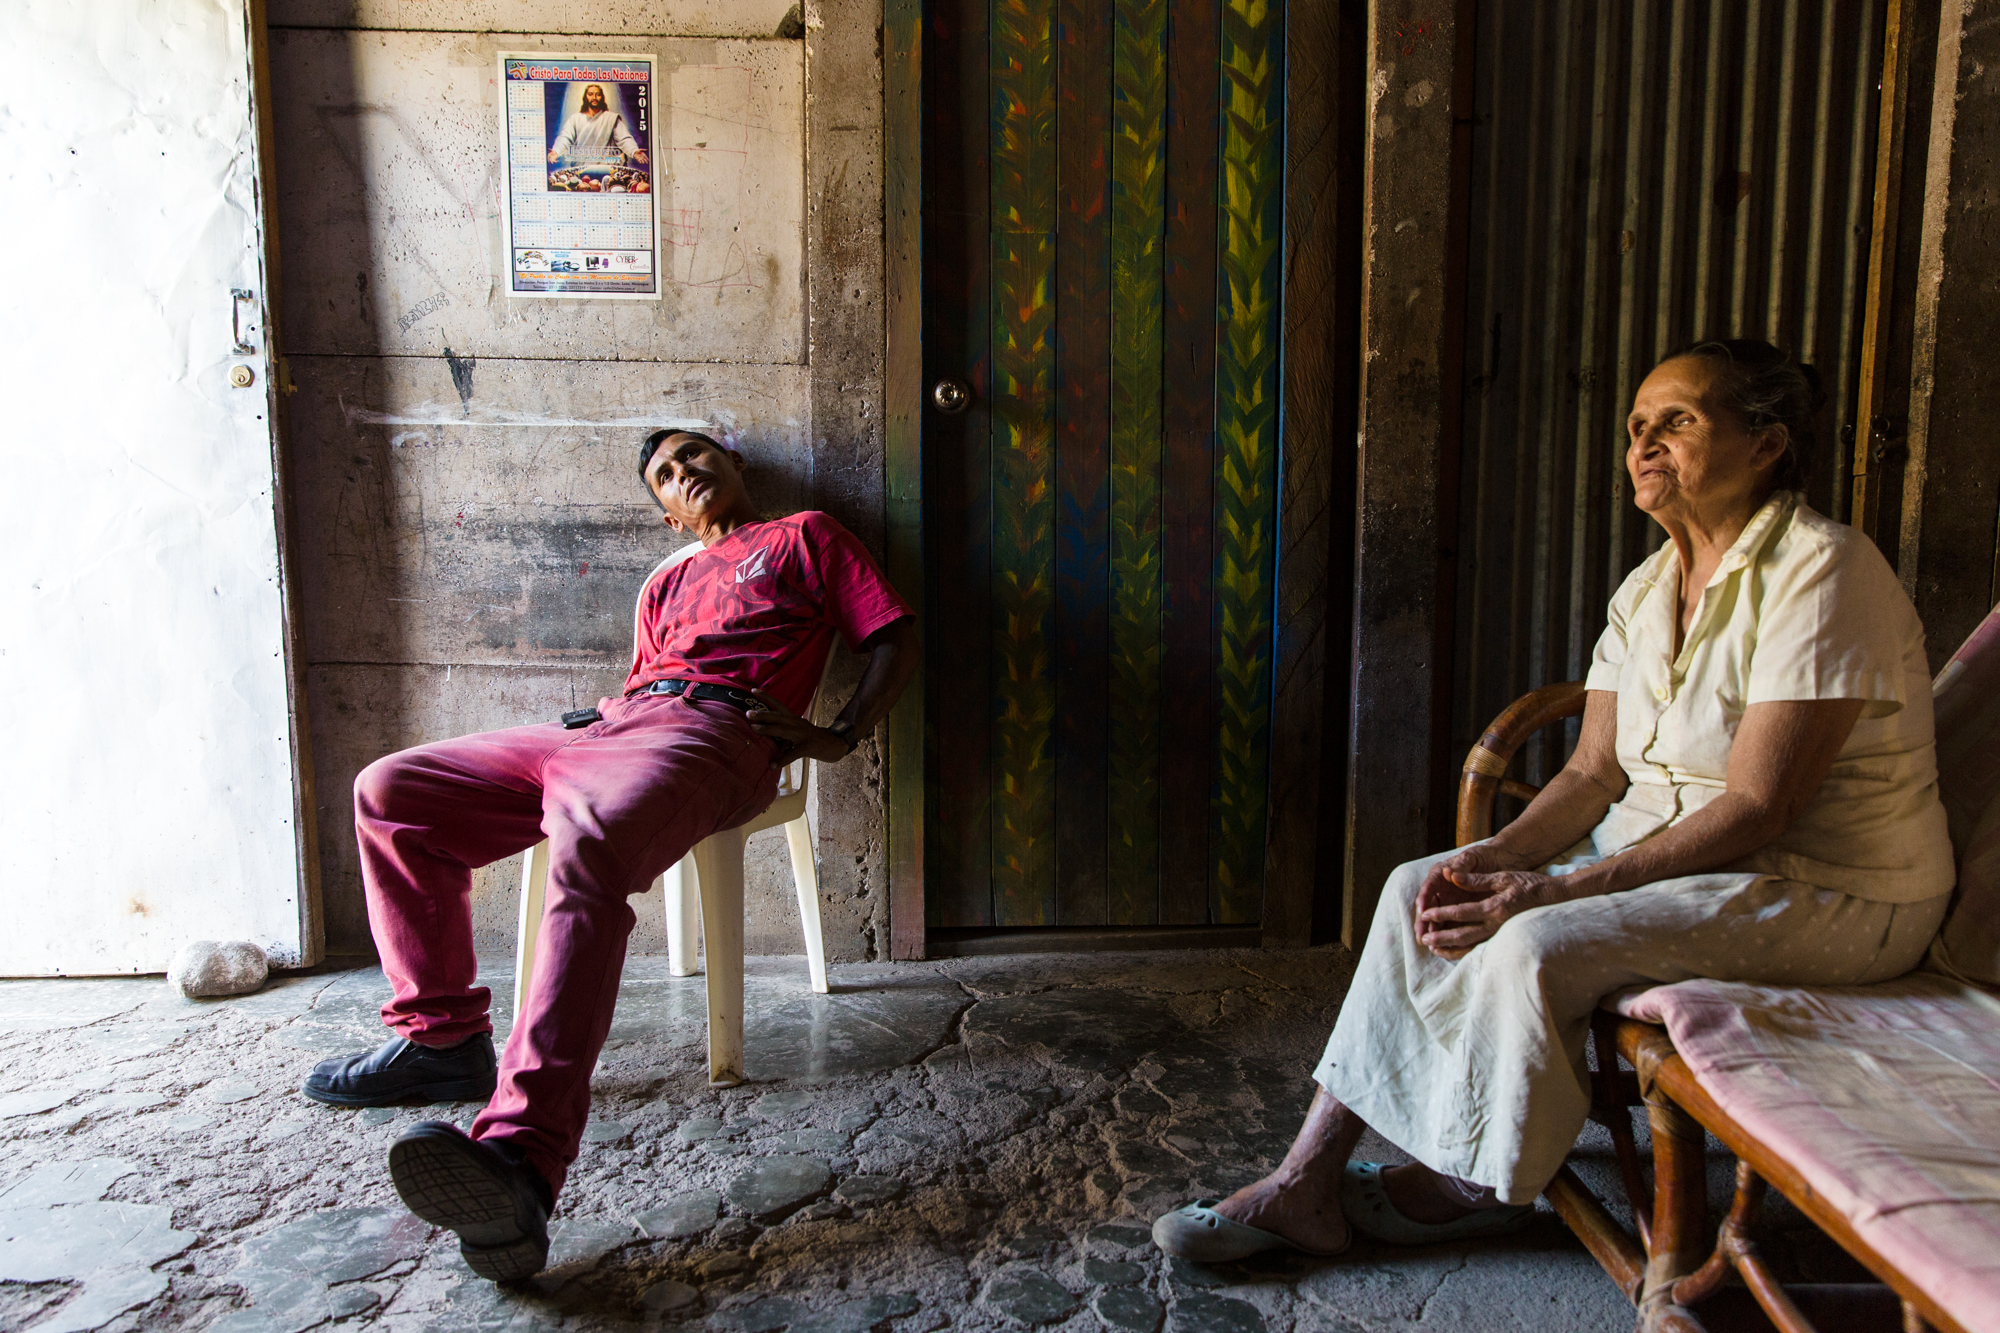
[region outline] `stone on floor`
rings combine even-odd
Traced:
[[[263,949],[253,942],[198,940],[189,943],[176,952],[167,968],[167,984],[185,998],[213,998],[237,996],[253,992],[263,985],[269,974],[268,960]]]
[[[721,1211],[722,1201],[720,1194],[713,1190],[703,1189],[689,1192],[670,1199],[661,1205],[637,1215],[633,1220],[640,1231],[653,1238],[664,1240],[684,1239],[701,1233],[714,1225]]]
[[[160,1205],[107,1202],[79,1202],[59,1205],[0,1208],[0,1281],[27,1283],[82,1278],[99,1271],[152,1267],[185,1251],[197,1238],[196,1232],[173,1229],[171,1208]]]
[[[802,1156],[776,1156],[757,1159],[731,1181],[728,1190],[729,1203],[759,1222],[781,1221],[807,1202],[827,1192],[832,1180],[831,1172],[826,1163]]]
[[[129,1311],[153,1302],[170,1288],[167,1276],[143,1267],[105,1269],[94,1274],[81,1291],[52,1315],[34,1324],[35,1333],[92,1333]]]

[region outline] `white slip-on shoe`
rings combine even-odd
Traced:
[[[1274,1249],[1287,1248],[1322,1257],[1333,1257],[1306,1250],[1284,1237],[1230,1219],[1213,1209],[1218,1199],[1196,1201],[1156,1219],[1152,1229],[1154,1244],[1166,1254],[1193,1262],[1207,1264],[1229,1262]]]
[[[1494,1237],[1515,1233],[1533,1222],[1534,1205],[1513,1206],[1503,1205],[1478,1210],[1449,1223],[1429,1224],[1412,1221],[1398,1212],[1390,1201],[1382,1180],[1383,1164],[1351,1162],[1346,1166],[1340,1190],[1342,1208],[1351,1228],[1376,1241],[1399,1245],[1428,1245]]]

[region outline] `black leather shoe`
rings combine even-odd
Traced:
[[[453,1124],[423,1121],[402,1134],[389,1149],[389,1168],[397,1191],[408,1208],[422,1220],[458,1233],[462,1257],[475,1274],[496,1282],[532,1277],[546,1265],[548,1249],[547,1220],[553,1201],[547,1182],[518,1154],[501,1145],[473,1141]]]
[[[397,1036],[373,1051],[329,1059],[318,1064],[302,1085],[305,1096],[324,1103],[344,1107],[373,1107],[415,1101],[486,1101],[495,1091],[497,1062],[490,1034],[480,1033],[450,1048],[427,1048]]]

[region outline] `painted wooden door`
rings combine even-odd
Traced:
[[[295,724],[278,522],[272,352],[266,335],[264,203],[251,51],[260,22],[246,0],[104,0],[97,4],[32,6],[14,14],[9,36],[22,53],[0,122],[0,158],[9,162],[9,206],[0,225],[0,249],[20,260],[0,297],[8,339],[0,383],[11,406],[10,511],[0,546],[10,576],[0,586],[0,696],[10,701],[9,758],[0,782],[1,903],[0,976],[161,972],[180,946],[198,938],[254,940],[282,967],[316,961],[320,949],[303,826],[310,816],[299,781],[304,736]]]
[[[1277,508],[1281,288],[1283,5],[1262,0],[943,0],[929,8],[924,52],[924,385],[963,383],[970,404],[953,413],[927,400],[923,433],[927,587],[926,914],[932,927],[1133,926],[1255,923],[1261,913],[1268,797]]]

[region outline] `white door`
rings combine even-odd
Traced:
[[[7,7],[8,82],[0,94],[0,437],[6,441],[0,547],[0,976],[161,972],[176,949],[195,938],[255,940],[281,965],[314,961],[319,950],[300,834],[299,775],[275,499],[271,372],[264,336],[267,273],[246,0],[19,0]]]

